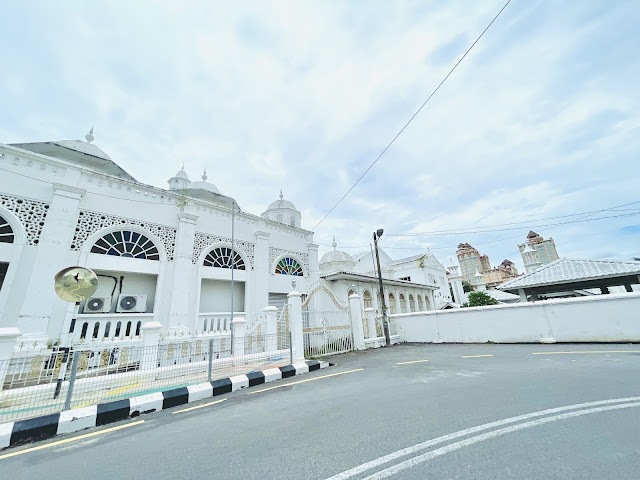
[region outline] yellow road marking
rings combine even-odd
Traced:
[[[473,355],[463,356],[460,358],[471,358],[488,357],[492,357],[495,355],[489,354],[483,354],[481,355]]]
[[[171,413],[174,414],[181,413],[190,411],[206,407],[212,405],[220,403],[226,400],[228,398],[226,398],[215,401],[191,407],[177,411]]]
[[[255,391],[250,392],[246,392],[246,394],[254,394],[292,385],[313,381],[330,377],[351,373],[361,371],[365,368],[356,369],[342,372],[335,373],[317,377],[310,378],[289,383],[285,384],[281,384],[271,387]]]
[[[139,383],[134,383],[136,384],[131,384],[116,390],[112,392],[104,397],[102,398],[108,398],[114,396],[127,390],[131,388],[133,388],[139,385]],[[81,408],[86,406],[95,404],[96,402],[94,401],[90,401],[92,402],[89,402],[72,407],[72,409],[74,409]]]
[[[398,365],[403,365],[407,364],[420,363],[427,362],[430,360],[414,360],[416,361],[399,362],[395,364]]]
[[[536,355],[544,355],[565,354],[577,354],[600,353],[640,353],[640,350],[616,350],[618,351],[610,350],[606,350],[604,351],[578,351],[556,352],[535,352],[531,354]]]
[[[17,456],[23,454],[48,448],[76,441],[119,430],[144,423],[143,419],[138,421],[134,422],[89,433],[70,438],[49,443],[5,454],[0,456],[1,459]]]

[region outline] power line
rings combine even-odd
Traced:
[[[597,210],[575,213],[557,216],[513,222],[502,223],[498,224],[488,225],[455,229],[442,230],[438,230],[423,232],[409,232],[401,234],[387,234],[390,236],[414,236],[427,235],[441,233],[472,233],[476,229],[491,228],[511,225],[526,224],[530,226],[525,228],[536,228],[529,225],[534,222],[558,219],[578,216],[589,215],[610,211],[617,211],[618,208],[621,211],[637,211],[639,208],[627,209],[621,209],[621,207],[640,204],[640,201],[636,201],[608,208]]]
[[[468,54],[509,4],[512,0],[508,0],[487,26],[466,51],[458,61],[444,78],[432,92],[419,108],[411,117],[372,163],[349,189],[340,199],[324,216],[313,228],[312,231],[315,231],[318,226],[327,218],[358,184],[381,158],[394,143],[396,140],[404,131],[430,100],[437,92],[444,83],[451,75]]]

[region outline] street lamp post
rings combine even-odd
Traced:
[[[384,333],[385,337],[386,346],[391,346],[391,342],[385,300],[383,287],[382,276],[380,265],[379,257],[377,240],[381,237],[383,233],[383,229],[378,229],[373,235],[378,273],[378,277],[380,294],[382,304],[383,326]]]

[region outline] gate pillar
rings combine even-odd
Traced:
[[[349,306],[354,345],[354,350],[364,350],[365,348],[364,335],[361,300],[359,294],[354,293],[349,296]]]
[[[303,332],[302,311],[301,292],[293,291],[288,294],[288,309],[293,355],[294,361],[304,360],[304,345]]]

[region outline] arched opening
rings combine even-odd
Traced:
[[[132,322],[130,321],[128,321],[126,326],[125,337],[129,337],[131,333]]]
[[[100,238],[93,246],[89,252],[93,253],[132,258],[152,260],[159,260],[159,251],[155,244],[146,236],[134,231],[126,230],[119,230],[107,234]]]
[[[214,267],[241,270],[246,270],[245,262],[238,252],[227,247],[217,247],[210,251],[206,256],[203,262],[203,266],[210,266]]]
[[[0,215],[0,243],[14,243],[15,239],[14,231],[9,223],[5,218]]]
[[[138,336],[140,335],[141,327],[141,321],[138,321],[136,325],[136,330],[135,335]]]
[[[111,326],[111,322],[107,322],[105,326],[104,336],[106,339],[109,335]]]
[[[80,338],[81,340],[86,338],[86,336],[88,328],[88,323],[86,322],[84,322],[82,328]]]
[[[113,336],[118,337],[120,336],[121,328],[121,323],[119,320],[116,325],[115,335]]]
[[[400,293],[399,296],[400,309],[401,313],[406,313],[407,309],[406,307],[406,303],[404,294]]]
[[[423,301],[421,295],[417,295],[418,309],[418,311],[423,311]]]
[[[409,294],[409,302],[410,312],[415,312],[416,310],[416,305],[415,300],[412,294]]]
[[[364,308],[372,308],[372,300],[371,293],[367,290],[366,289],[363,293],[363,302]]]
[[[389,305],[388,307],[391,315],[397,313],[395,297],[393,293],[389,293],[388,297],[389,299]]]
[[[300,264],[294,259],[289,257],[285,257],[280,260],[276,266],[275,271],[276,274],[280,274],[298,276],[303,276],[303,270]]]
[[[92,337],[93,339],[97,339],[98,338],[99,328],[100,325],[99,322],[96,322],[94,325],[93,334],[92,332]]]

